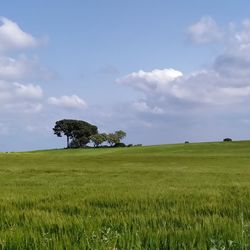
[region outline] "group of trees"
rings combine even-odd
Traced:
[[[111,146],[118,145],[120,144],[122,139],[126,137],[126,133],[124,131],[120,130],[113,133],[106,134],[106,133],[97,134],[90,136],[90,140],[93,142],[94,146],[95,147],[99,147],[102,143],[106,142]]]
[[[104,133],[99,134],[97,126],[91,124],[87,122],[79,120],[65,119],[56,122],[54,128],[53,127],[54,134],[58,136],[58,137],[62,137],[62,135],[65,135],[67,139],[67,148],[76,148],[85,147],[90,141],[93,142],[94,147],[98,147],[106,142],[111,146],[118,146],[121,144],[121,140],[125,138],[126,134],[124,131],[120,130],[113,133],[108,134]]]

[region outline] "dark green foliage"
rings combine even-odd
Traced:
[[[225,142],[231,142],[233,140],[230,138],[226,138],[222,140]]]
[[[113,146],[116,147],[126,147],[126,144],[120,142],[118,143],[117,143]]]
[[[79,120],[65,119],[56,122],[54,128],[53,127],[54,134],[60,137],[64,134],[67,138],[67,148],[72,147],[84,147],[89,142],[90,138],[90,136],[98,133],[98,131],[97,127],[87,122]]]
[[[73,148],[78,148],[87,147],[85,146],[89,143],[89,139],[87,137],[83,136],[78,138],[73,138],[70,143],[70,146],[68,147]]]

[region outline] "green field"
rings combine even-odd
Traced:
[[[180,144],[143,147],[63,150],[53,150],[22,153],[0,153],[0,249],[119,249],[250,249],[250,180],[250,142]]]

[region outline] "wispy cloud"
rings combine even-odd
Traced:
[[[223,35],[214,19],[209,16],[204,16],[197,22],[191,25],[187,28],[187,34],[190,40],[195,43],[202,44],[220,41],[223,37]]]
[[[51,97],[48,99],[48,103],[57,107],[65,109],[84,109],[87,107],[87,103],[82,99],[76,95],[66,96],[65,94],[64,96],[58,97]]]

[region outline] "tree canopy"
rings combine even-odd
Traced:
[[[62,135],[65,135],[67,139],[67,148],[72,147],[81,147],[86,146],[86,145],[90,140],[90,136],[97,134],[98,134],[98,130],[96,126],[84,121],[80,120],[67,119],[63,119],[56,122],[54,128],[53,127],[54,134],[58,136],[58,137],[62,137]]]
[[[91,134],[90,139],[93,143],[95,148],[96,147],[97,147],[107,140],[107,134],[103,133],[102,134],[98,134],[92,135]]]
[[[111,133],[107,135],[107,142],[108,142],[110,146],[114,146],[116,144],[120,143],[122,139],[124,139],[126,137],[126,133],[124,131],[120,130],[119,131],[115,131],[115,133]]]
[[[119,146],[118,144],[126,137],[126,133],[124,131],[120,130],[108,134],[104,133],[99,134],[97,126],[91,124],[85,121],[80,120],[66,119],[56,121],[55,125],[53,129],[55,135],[59,137],[66,136],[67,140],[67,148],[77,148],[84,147],[91,141],[95,147],[99,147],[102,143],[107,142],[111,146]]]

